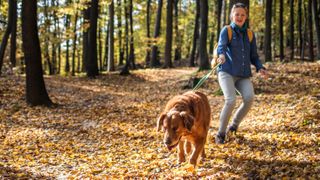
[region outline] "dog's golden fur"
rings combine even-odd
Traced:
[[[191,143],[194,147],[189,161],[191,164],[196,165],[199,154],[202,153],[202,157],[205,158],[205,152],[204,147],[206,140],[209,128],[211,113],[209,104],[207,96],[200,92],[196,92],[190,91],[180,95],[176,96],[169,100],[164,110],[158,119],[157,127],[159,131],[163,126],[164,134],[164,142],[168,148],[170,150],[177,146],[178,146],[178,154],[179,162],[185,162],[185,147],[188,154],[191,150]]]

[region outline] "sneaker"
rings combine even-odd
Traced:
[[[225,135],[223,135],[219,133],[218,133],[215,138],[215,143],[218,144],[224,144],[225,142]]]
[[[229,126],[228,131],[226,132],[236,135],[237,129],[237,127],[233,126]]]

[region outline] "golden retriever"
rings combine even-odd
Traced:
[[[180,163],[185,161],[185,148],[188,154],[191,150],[191,143],[194,148],[189,160],[190,164],[196,166],[199,154],[202,153],[202,157],[205,158],[205,152],[204,148],[209,128],[211,113],[209,103],[206,95],[200,92],[188,91],[182,95],[178,95],[169,100],[164,110],[161,114],[157,121],[157,130],[160,131],[161,127],[164,131],[164,138],[163,140],[169,151],[178,146],[178,159]]]

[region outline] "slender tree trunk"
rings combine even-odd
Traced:
[[[163,2],[162,0],[158,0],[158,5],[156,21],[155,25],[154,36],[153,35],[154,39],[160,38],[159,37],[160,35],[161,21],[162,8]],[[151,67],[155,67],[160,66],[160,62],[158,58],[158,49],[157,42],[155,42],[152,48],[151,61]]]
[[[87,71],[87,67],[89,62],[88,63],[89,59],[89,34],[90,28],[89,30],[90,14],[90,10],[91,8],[88,3],[86,9],[83,10],[83,19],[84,17],[83,23],[85,28],[83,30],[83,36],[82,57],[83,57],[82,60],[83,61],[82,64],[83,64],[82,68],[82,72],[85,71]]]
[[[303,40],[302,31],[303,33],[302,26],[302,10],[301,12],[302,6],[302,0],[298,0],[298,23],[297,21],[298,26],[299,40],[299,49],[298,47],[299,52],[297,52],[301,55],[299,56],[302,57],[302,46]]]
[[[17,0],[10,0],[13,2],[11,2],[13,7],[12,8],[12,26],[11,31],[10,52],[10,61],[12,65],[12,67],[15,67],[16,65],[16,40],[17,24]],[[1,73],[1,69],[0,67],[0,71]]]
[[[312,1],[316,1],[314,0],[309,0],[308,3],[308,24],[309,40],[309,60],[312,61],[314,60],[313,43],[313,32],[312,15]]]
[[[179,17],[178,10],[179,12],[178,5],[179,0],[173,0],[174,2],[174,16],[175,24],[174,22],[175,36],[176,40],[175,41],[175,48],[174,61],[179,61],[181,58],[181,39],[179,31]]]
[[[193,40],[192,47],[190,55],[189,64],[190,67],[194,67],[195,65],[195,56],[197,47],[197,43],[199,36],[199,26],[200,10],[200,0],[196,0],[196,10],[195,23],[193,35]]]
[[[122,18],[122,13],[121,0],[117,0],[117,6],[118,4],[117,9],[118,14],[117,16],[118,22],[117,27],[118,25],[118,34],[119,50],[118,48],[119,56],[119,65],[123,65],[124,63],[123,64],[124,59],[124,55],[122,41],[122,24],[121,26]]]
[[[10,0],[8,0],[9,7],[8,12],[8,22],[7,27],[2,40],[0,47],[0,74],[1,76],[1,71],[3,63],[4,56],[7,44],[12,28],[13,19],[12,14],[14,13],[12,13],[14,6],[14,2]]]
[[[290,60],[291,62],[294,58],[294,0],[290,0],[290,29],[289,27],[290,31],[290,50],[291,48],[290,56]]]
[[[150,62],[150,57],[151,59],[150,55],[151,54],[150,52],[151,48],[150,37],[151,39],[150,30],[150,14],[151,0],[147,0],[146,18],[146,22],[147,36],[147,51],[145,60],[146,66],[149,66]]]
[[[216,31],[217,37],[217,42],[219,41],[219,37],[220,31],[222,26],[221,26],[222,10],[223,0],[217,0],[216,8],[217,22],[217,33]]]
[[[104,63],[104,67],[107,67],[108,65],[108,60],[109,44],[109,36],[110,32],[109,34],[110,26],[110,19],[106,26],[107,28],[106,32],[105,45],[105,50]]]
[[[199,53],[200,57],[200,64],[199,69],[202,70],[206,69],[210,69],[210,66],[208,58],[207,46],[207,39],[208,21],[208,0],[201,0],[200,3],[200,20],[201,18],[200,25],[201,26],[200,33]]]
[[[114,30],[114,4],[113,0],[112,0],[110,5],[109,6],[109,28],[110,26],[109,32],[108,55],[108,66],[107,70],[110,72],[111,71],[115,71],[114,62]]]
[[[308,29],[307,24],[307,9],[305,5],[303,5],[304,9],[304,23],[303,28],[304,26],[303,35],[305,38],[303,38],[302,43],[301,57],[299,58],[303,61],[304,61],[305,49],[306,40],[307,36],[307,27]]]
[[[126,0],[124,0],[125,8],[125,49],[124,47],[125,51],[125,56],[126,62],[125,66],[121,69],[120,74],[121,75],[128,75],[130,74],[129,70],[130,62],[128,50],[129,50],[128,46],[129,42],[129,33],[128,20],[129,16],[127,3]]]
[[[57,72],[57,55],[56,51],[57,49],[57,45],[58,43],[54,41],[52,41],[51,44],[51,50],[52,64],[52,68],[53,74],[56,74]],[[56,11],[55,9],[52,13],[53,25],[54,30],[53,31],[53,37],[58,37],[57,22],[58,21],[57,18]],[[55,4],[55,0],[51,0],[51,7],[55,8],[56,6]]]
[[[73,41],[73,45],[72,60],[72,68],[71,75],[74,76],[75,76],[75,58],[76,54],[77,42],[77,32],[76,34],[77,28],[78,12],[78,10],[75,15],[74,21],[73,34],[74,32]]]
[[[133,12],[133,5],[132,0],[129,0],[129,13],[130,29],[130,53],[129,57],[130,61],[132,64],[133,69],[136,69],[135,57],[134,46],[134,36],[133,32],[134,34],[133,27],[133,18],[132,14]]]
[[[41,61],[41,55],[40,44],[38,35],[37,22],[37,0],[22,0],[22,31],[23,47],[24,55],[26,63],[26,99],[28,104],[33,105],[44,105],[49,106],[53,104],[49,97],[46,89],[43,77],[43,73]]]
[[[88,77],[93,78],[99,75],[97,57],[97,28],[98,8],[98,4],[99,0],[93,0],[91,1],[90,16],[90,22],[89,37],[88,42],[90,49],[89,47],[89,52],[88,57],[89,57],[87,66],[86,70],[87,74]]]
[[[173,1],[171,0],[167,0],[167,10],[166,27],[166,36],[165,53],[165,62],[164,67],[167,68],[171,68],[172,66],[171,54],[172,46],[172,34],[173,30],[172,26],[173,20],[172,16],[173,14]]]
[[[283,0],[280,0],[280,4],[279,7],[280,5],[279,14],[279,34],[280,38],[279,36],[280,42],[279,40],[280,44],[280,61],[283,61],[284,57],[284,50],[283,41],[284,37],[283,32]]]
[[[265,15],[266,19],[265,20],[265,27],[264,44],[265,45],[264,47],[265,61],[267,62],[272,60],[271,42],[271,35],[272,11],[272,0],[266,0],[266,10]]]
[[[99,54],[98,52],[99,56],[98,58],[99,64],[99,71],[103,71],[103,64],[102,53],[103,49],[102,44],[102,38],[101,36],[102,32],[102,28],[100,22],[98,24],[98,30],[99,28],[98,35],[99,49],[98,47],[99,51],[98,49]]]
[[[66,62],[65,67],[65,72],[68,73],[70,72],[70,68],[69,57],[69,45],[70,41],[69,36],[67,36],[66,45],[66,59],[65,64]],[[67,31],[70,27],[70,23],[71,17],[70,15],[66,15],[66,20],[65,25]]]
[[[320,10],[318,9],[318,5],[319,1],[315,0],[311,1],[313,2],[313,14],[316,30],[317,46],[317,59],[320,59],[320,20],[319,18],[320,14]]]

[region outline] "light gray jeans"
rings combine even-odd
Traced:
[[[254,89],[252,83],[249,78],[245,78],[237,77],[231,75],[225,72],[221,71],[218,74],[218,79],[219,83],[224,95],[225,103],[220,115],[220,119],[219,134],[225,134],[232,112],[235,107],[236,103],[236,90],[242,97],[243,101],[235,113],[232,120],[232,124],[231,125],[237,128],[238,127],[240,123],[249,111],[252,105],[254,97]]]

